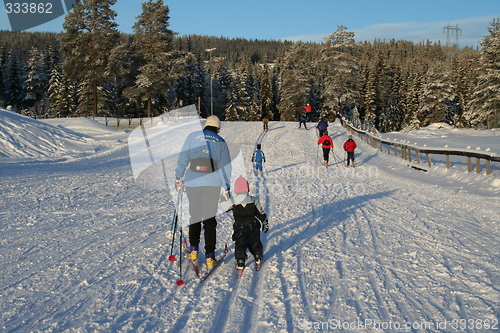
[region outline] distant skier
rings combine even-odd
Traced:
[[[345,165],[349,166],[350,165],[350,161],[352,161],[352,165],[354,168],[354,151],[357,147],[356,143],[355,142],[352,138],[352,134],[351,136],[350,134],[348,140],[344,143],[343,148],[347,153],[347,164]]]
[[[308,121],[311,120],[312,110],[312,108],[309,103],[305,106],[301,106],[301,108],[305,109],[306,114],[306,118]]]
[[[254,172],[256,176],[259,172],[262,173],[263,171],[263,164],[261,164],[266,162],[265,154],[264,153],[261,149],[261,144],[257,144],[256,150],[255,151],[252,156],[252,163],[254,163]]]
[[[305,129],[307,130],[306,121],[307,123],[307,117],[304,115],[302,115],[299,119],[299,127],[300,129],[302,124],[303,124]]]
[[[323,136],[325,131],[327,130],[328,126],[328,124],[324,118],[321,118],[317,126],[317,128],[319,132],[319,137]]]
[[[322,145],[324,161],[323,166],[328,166],[329,161],[329,157],[330,151],[334,148],[334,144],[332,138],[328,135],[328,131],[324,131],[324,135],[320,137],[318,141],[318,145],[320,144]]]
[[[263,118],[262,123],[263,121],[263,130],[264,132],[268,132],[268,126],[269,120],[267,118]]]
[[[234,183],[234,193],[236,194],[233,199],[234,205],[232,209],[235,222],[233,225],[233,234],[232,238],[235,243],[235,258],[237,262],[237,267],[238,271],[242,272],[245,266],[245,262],[247,257],[246,251],[248,249],[255,259],[256,268],[259,269],[261,263],[263,251],[263,246],[260,237],[260,229],[266,234],[269,229],[267,215],[263,209],[260,201],[256,198],[249,195],[250,190],[248,182],[244,177],[240,176]]]

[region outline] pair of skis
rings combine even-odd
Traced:
[[[199,266],[197,260],[193,260],[189,258],[187,259],[190,261],[194,271],[195,275],[199,278],[199,282],[201,283],[205,281],[220,264],[221,262],[226,256],[228,252],[228,247],[226,243],[223,253],[216,259],[217,263],[214,267],[210,268],[207,268],[206,272],[200,273],[200,271]],[[187,255],[188,253],[189,255],[189,250],[187,247],[187,242],[188,241],[184,240],[184,249]]]

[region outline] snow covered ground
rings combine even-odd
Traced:
[[[5,332],[309,332],[342,330],[348,332],[499,332],[500,306],[500,190],[498,165],[492,175],[466,174],[459,168],[447,170],[437,165],[426,173],[409,168],[402,159],[378,151],[360,141],[356,156],[358,167],[348,169],[335,163],[343,154],[339,149],[348,134],[337,122],[328,128],[336,146],[336,157],[332,156],[330,168],[320,166],[315,130],[297,129],[297,123],[272,122],[268,133],[263,136],[261,123],[223,123],[221,134],[232,146],[239,147],[247,164],[247,172],[253,193],[259,196],[270,217],[270,231],[262,236],[266,254],[262,270],[255,273],[251,258],[241,280],[235,276],[230,213],[219,216],[217,254],[228,243],[230,252],[211,277],[202,284],[198,283],[189,264],[184,261],[182,266],[184,286],[177,286],[180,262],[169,262],[173,205],[169,191],[140,186],[134,177],[127,146],[129,132],[111,130],[87,119],[36,121],[0,109],[0,272],[0,331]],[[500,154],[498,135],[493,131],[463,132],[447,129],[447,136],[439,129],[428,128],[419,132],[387,134],[433,146],[480,147]],[[267,159],[264,176],[255,177],[250,170],[250,158],[257,141],[261,141]]]

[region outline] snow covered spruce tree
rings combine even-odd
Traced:
[[[28,110],[28,114],[35,119],[39,116],[43,116],[45,111],[47,111],[47,103],[43,101],[43,100],[46,95],[46,87],[44,83],[43,74],[43,69],[41,55],[37,48],[33,47],[30,51],[30,55],[27,68],[27,75],[25,83],[26,87],[26,94],[24,98],[24,103]]]
[[[285,121],[298,121],[300,115],[304,110],[299,107],[308,103],[306,99],[308,95],[311,75],[314,71],[314,64],[319,55],[314,45],[307,45],[301,41],[292,46],[284,56],[282,63],[280,63],[279,75],[281,91],[281,98],[279,106],[280,116],[280,120]]]
[[[407,88],[403,103],[403,107],[406,111],[406,115],[404,121],[403,129],[408,131],[419,129],[422,125],[426,116],[421,113],[422,109],[422,96],[421,92],[422,88],[422,78],[425,71],[422,64],[419,61],[415,60],[408,65],[407,84]]]
[[[14,110],[20,110],[23,106],[24,99],[25,93],[25,84],[26,74],[17,54],[18,53],[12,50],[8,54],[5,64],[3,74],[3,90],[4,100],[5,106],[12,106]]]
[[[61,36],[61,48],[66,56],[64,70],[69,79],[81,82],[82,89],[78,108],[78,114],[85,115],[89,114],[89,109],[93,109],[93,115],[97,116],[99,110],[98,105],[103,105],[102,101],[98,103],[101,88],[106,82],[108,59],[111,50],[119,44],[120,38],[115,21],[116,13],[110,7],[116,3],[116,0],[81,0],[76,2],[72,11],[67,14],[63,27],[65,31]]]
[[[426,126],[432,123],[443,122],[446,120],[447,115],[450,111],[450,102],[455,99],[454,90],[449,78],[449,74],[442,64],[435,64],[427,70],[422,87],[421,93],[422,95],[422,103],[420,112],[425,118],[422,125]]]
[[[216,77],[221,90],[221,103],[223,106],[224,113],[227,118],[228,105],[231,99],[233,88],[234,90],[234,80],[231,74],[228,63],[224,61],[221,65],[217,73]],[[235,116],[231,116],[230,118],[236,118]],[[227,121],[231,119],[226,118]],[[236,120],[232,119],[230,120]]]
[[[243,85],[242,81],[238,80],[239,79],[232,78],[231,83],[232,81],[232,86],[229,92],[228,101],[225,108],[225,119],[229,121],[235,121],[242,120],[246,112],[247,103],[245,98],[243,95]]]
[[[500,18],[495,18],[491,23],[491,27],[488,27],[489,33],[480,43],[482,47],[480,61],[481,68],[476,89],[468,111],[465,116],[468,121],[474,126],[478,126],[484,124],[491,128],[495,126],[499,126],[498,121],[500,117]]]
[[[186,59],[184,67],[183,74],[178,81],[176,88],[176,107],[181,107],[193,104],[197,104],[199,95],[201,97],[205,73],[200,72],[196,59],[194,55],[190,54]]]
[[[169,8],[164,4],[162,0],[150,0],[142,3],[142,11],[133,27],[134,33],[132,37],[132,43],[133,53],[139,64],[138,72],[134,87],[129,91],[129,95],[135,95],[147,103],[146,110],[147,116],[150,117],[154,114],[152,109],[154,103],[156,113],[160,113],[162,108],[171,106],[166,101],[166,92],[174,88],[174,84],[178,78],[182,75],[184,69],[185,59],[182,54],[174,50],[173,43],[173,38],[176,33],[169,29]]]
[[[345,105],[353,106],[359,98],[361,77],[360,68],[358,61],[359,45],[355,44],[354,33],[347,31],[347,27],[339,25],[337,31],[328,36],[323,46],[321,61],[324,71],[325,83],[325,104],[334,110],[338,110],[342,114]]]
[[[268,64],[268,60],[266,56],[262,67],[259,74],[260,89],[261,103],[261,118],[273,119],[273,116],[271,108],[272,107],[273,97],[271,77],[271,70]]]

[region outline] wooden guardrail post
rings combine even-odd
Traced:
[[[426,158],[429,168],[432,166],[431,159],[429,153],[426,153]]]
[[[444,155],[446,156],[446,161],[447,169],[450,169],[451,167],[450,158],[448,154]]]
[[[486,175],[489,175],[491,172],[491,168],[490,166],[491,162],[490,160],[486,160]]]
[[[467,156],[468,171],[469,173],[472,172],[472,162],[471,162],[472,160],[470,156]]]
[[[477,174],[481,173],[481,171],[480,158],[476,158],[476,173],[479,173]]]

